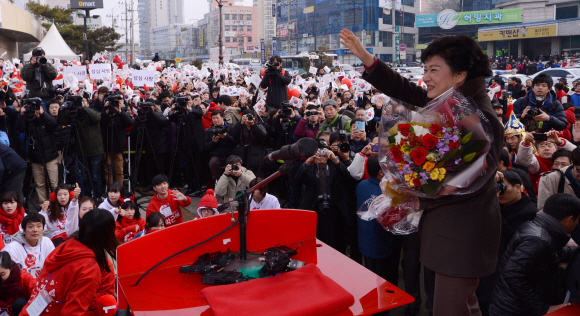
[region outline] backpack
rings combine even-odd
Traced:
[[[564,193],[565,181],[565,177],[569,179],[570,185],[574,192],[577,197],[580,197],[580,186],[577,182],[572,176],[570,168],[572,167],[570,165],[566,170],[566,172],[562,172],[562,170],[558,169],[556,169],[549,172],[559,172],[560,176],[557,193]]]

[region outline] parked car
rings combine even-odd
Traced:
[[[580,79],[580,68],[570,67],[571,68],[553,68],[545,69],[530,76],[531,80],[541,73],[545,73],[552,77],[554,84],[557,83],[560,78],[565,77],[568,83],[570,83],[576,80]]]

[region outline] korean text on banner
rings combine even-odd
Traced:
[[[73,73],[79,81],[84,81],[86,78],[87,73],[86,71],[86,67],[84,66],[73,66],[71,67],[64,67],[63,72],[66,76],[67,73]]]
[[[154,86],[155,75],[155,71],[141,70],[133,70],[132,73],[132,81],[134,86],[142,86],[146,85],[150,87]]]
[[[106,79],[111,78],[112,71],[111,70],[111,64],[89,64],[89,74],[91,79]]]

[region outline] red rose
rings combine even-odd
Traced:
[[[391,155],[393,160],[397,163],[400,163],[403,159],[403,155],[401,151],[396,147],[392,147],[390,150]]]
[[[427,134],[423,136],[422,140],[422,144],[427,150],[431,150],[434,149],[439,140],[438,138],[430,134]]]
[[[457,142],[450,142],[448,145],[450,149],[454,149],[458,147],[459,145],[459,143]]]
[[[399,124],[398,127],[399,131],[403,136],[407,137],[409,134],[410,133],[410,129],[411,125],[409,124]]]
[[[420,179],[418,178],[414,178],[412,181],[413,185],[416,187],[418,187],[422,185],[422,183]]]
[[[429,130],[432,134],[436,134],[440,131],[442,130],[442,126],[441,128],[438,124],[432,124],[429,129]]]
[[[411,158],[412,158],[414,163],[418,166],[422,166],[426,159],[427,151],[424,147],[419,147],[414,149],[413,149],[410,154]]]

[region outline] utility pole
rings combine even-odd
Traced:
[[[129,44],[128,33],[128,21],[129,23],[128,14],[128,9],[127,0],[125,0],[125,23],[125,36],[126,40],[125,49],[125,54],[127,62],[128,62],[128,48]]]
[[[88,44],[87,33],[87,19],[90,15],[90,11],[89,9],[85,9],[85,16],[83,17],[84,23],[84,33],[85,51],[85,60],[89,60],[90,59],[89,54]]]
[[[222,41],[222,36],[223,24],[222,17],[222,6],[223,8],[222,0],[216,0],[218,4],[219,10],[219,33],[218,37],[219,53],[219,62],[220,66],[223,66],[223,60]]]
[[[131,19],[130,25],[131,45],[131,58],[129,66],[130,68],[131,64],[132,64],[136,63],[134,61],[134,18],[133,20],[134,5],[133,0],[131,0]]]

